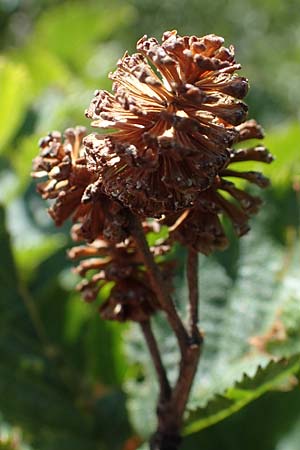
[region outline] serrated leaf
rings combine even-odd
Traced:
[[[276,293],[277,302],[278,306],[275,317],[269,327],[264,334],[253,338],[253,344],[274,355],[283,356],[290,356],[300,351],[300,279],[299,275],[300,259],[300,242],[296,242],[293,246],[287,253],[286,263],[283,269],[280,286]]]
[[[112,324],[108,334],[112,345],[108,346],[107,335],[99,323],[94,322],[93,331],[100,327],[100,332],[95,336],[92,331],[84,347],[82,342],[89,329],[91,315],[87,316],[81,324],[72,330],[72,339],[64,333],[65,313],[72,314],[72,302],[79,299],[68,299],[68,294],[59,284],[58,274],[61,270],[58,260],[65,257],[64,252],[57,252],[41,264],[37,273],[38,288],[30,292],[22,289],[13,256],[9,234],[6,229],[4,210],[0,208],[0,249],[1,259],[0,282],[0,409],[6,421],[21,426],[29,443],[35,448],[46,450],[57,448],[64,450],[84,449],[89,450],[95,449],[106,450],[125,440],[128,434],[128,426],[124,404],[124,398],[118,389],[108,388],[102,384],[102,379],[111,383],[120,383],[123,368],[121,366],[119,331]],[[91,354],[98,363],[96,370],[97,380],[93,380],[95,369],[89,371],[83,363],[87,359],[91,358]],[[113,417],[120,432],[116,435],[112,434],[109,425]],[[34,324],[37,317],[45,334],[40,337]],[[104,358],[103,351],[105,346],[107,351]]]
[[[228,397],[222,398],[225,415],[213,415],[201,424],[202,428],[218,421],[235,411],[235,407],[247,400],[245,391],[231,390],[231,386],[245,373],[251,380],[258,364],[266,365],[272,357],[270,353],[262,352],[258,349],[250,346],[250,341],[256,330],[267,330],[272,324],[277,314],[278,309],[283,308],[284,302],[282,294],[288,293],[285,283],[290,277],[293,267],[286,267],[284,274],[282,270],[286,261],[283,249],[273,244],[258,227],[240,243],[240,254],[237,277],[231,289],[224,309],[219,312],[224,320],[215,327],[211,324],[216,336],[220,336],[219,341],[209,332],[206,337],[209,342],[216,343],[216,355],[214,361],[207,353],[204,345],[204,353],[195,382],[194,393],[190,403],[191,408],[199,406],[205,409],[205,404],[215,394],[227,389]],[[291,356],[300,351],[298,347],[294,347],[288,354],[282,350],[275,354],[279,357]],[[264,393],[268,388],[268,383],[262,383]],[[236,401],[232,405],[228,405],[228,400]],[[271,375],[276,375],[275,364]],[[255,398],[252,392],[249,401]],[[205,331],[205,318],[203,326]],[[215,311],[215,317],[219,317]]]
[[[214,395],[223,391],[230,386],[246,372],[250,375],[254,373],[258,364],[267,362],[269,357],[252,350],[249,340],[257,331],[266,329],[272,321],[278,305],[275,293],[281,283],[277,276],[282,264],[283,257],[282,250],[263,234],[262,229],[256,228],[240,242],[239,256],[237,262],[237,272],[230,288],[222,292],[218,303],[209,301],[209,293],[215,287],[211,287],[213,273],[205,269],[205,264],[200,269],[200,315],[202,319],[201,326],[205,333],[204,349],[193,388],[193,395],[190,402],[191,406],[197,404],[203,406]],[[272,258],[268,257],[272,253]]]
[[[259,367],[253,378],[245,375],[241,381],[236,383],[233,387],[229,389],[222,395],[216,395],[205,407],[196,409],[195,411],[191,412],[185,424],[184,430],[184,434],[190,434],[198,431],[222,420],[240,409],[250,402],[277,386],[290,376],[297,373],[300,368],[300,353],[288,359],[282,359],[278,361],[270,361],[266,367]]]
[[[50,423],[61,426],[61,422],[73,424],[74,430],[81,423],[81,419],[66,395],[56,389],[55,384],[47,383],[46,377],[48,363],[44,353],[44,348],[36,334],[35,321],[36,317],[33,312],[33,306],[30,299],[22,290],[11,248],[10,237],[6,230],[4,210],[0,208],[0,252],[1,256],[0,287],[1,296],[0,307],[0,353],[1,357],[0,372],[0,385],[1,411],[9,421],[20,421],[25,427],[34,428],[37,417],[42,417]],[[59,405],[64,405],[65,410],[63,414]],[[50,372],[47,376],[51,378]]]
[[[241,240],[235,277],[230,279],[223,268],[212,258],[201,258],[200,271],[200,325],[205,334],[204,346],[189,405],[191,409],[205,408],[219,394],[217,405],[221,414],[209,416],[210,406],[208,410],[206,420],[201,426],[205,427],[225,417],[252,400],[273,386],[273,382],[261,381],[261,388],[255,393],[233,388],[245,373],[249,380],[255,376],[258,366],[266,367],[272,356],[253,347],[250,342],[251,337],[267,329],[274,321],[278,308],[282,307],[281,286],[289,271],[282,272],[286,259],[284,249],[276,244],[265,235],[258,225],[253,229],[251,234]],[[130,380],[127,385],[129,411],[134,425],[141,435],[146,437],[154,430],[156,419],[154,414],[156,385],[155,376],[150,362],[142,355],[147,351],[143,346],[139,330],[135,329],[126,341],[128,356],[135,365],[139,364],[139,374],[136,380]],[[175,379],[177,361],[176,344],[166,326],[162,322],[157,324],[155,330],[164,360],[168,361],[169,356],[173,364],[168,367],[172,380]],[[178,298],[185,299],[187,295],[186,288],[181,287],[178,292]],[[275,362],[270,375],[276,377]],[[147,414],[147,421],[141,421],[141,414]],[[167,349],[166,342],[173,343]],[[278,357],[286,356],[279,352]],[[295,349],[289,356],[295,355]],[[227,391],[227,397],[221,395]],[[280,371],[284,369],[279,365]],[[259,381],[260,371],[257,375]]]

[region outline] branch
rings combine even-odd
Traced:
[[[188,321],[189,331],[191,337],[193,341],[197,342],[199,340],[198,319],[198,301],[199,297],[198,278],[198,255],[196,251],[190,248],[188,249],[187,266],[187,277],[189,292],[189,312],[188,310],[189,317]]]
[[[163,365],[157,342],[154,335],[152,330],[150,320],[139,323],[141,327],[143,333],[150,353],[152,358],[157,375],[160,387],[160,392],[159,403],[161,404],[169,400],[171,393],[171,388],[167,376],[166,371]]]
[[[183,416],[198,366],[203,338],[198,328],[198,311],[199,297],[198,274],[198,256],[197,252],[190,248],[188,249],[187,264],[187,277],[189,292],[189,315],[188,320],[190,339],[189,345],[185,354],[181,359],[179,375],[173,393],[174,408],[177,412],[179,420],[182,421]]]
[[[168,321],[176,336],[181,354],[179,373],[175,387],[171,390],[160,356],[156,341],[149,322],[143,322],[141,326],[155,366],[160,385],[160,399],[157,409],[158,425],[157,430],[152,437],[150,445],[151,450],[177,450],[180,444],[180,430],[185,410],[197,368],[201,350],[202,338],[197,326],[198,322],[198,257],[196,251],[189,249],[187,265],[187,273],[189,292],[189,333],[187,332],[170,296],[167,291],[160,271],[149,248],[141,222],[134,214],[128,211],[130,233],[135,242],[136,246],[139,250],[153,290],[156,295],[162,309],[166,314]]]
[[[189,396],[197,369],[200,356],[201,348],[201,341],[196,343],[192,343],[188,348],[184,358],[181,361],[180,366],[180,370],[178,378],[172,394],[173,406],[176,412],[180,426],[182,422],[183,416],[188,400]]]
[[[128,213],[130,224],[130,228],[131,234],[141,254],[142,259],[148,274],[151,286],[156,295],[161,307],[165,311],[170,325],[176,335],[182,356],[184,355],[188,344],[188,334],[176,310],[173,302],[164,285],[164,281],[147,243],[142,226],[139,219],[133,214],[130,212]]]

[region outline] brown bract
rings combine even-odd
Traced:
[[[46,178],[46,180],[37,185],[37,189],[43,198],[53,200],[52,206],[48,210],[56,225],[60,226],[70,217],[77,223],[77,235],[88,241],[93,241],[99,234],[103,234],[105,238],[115,242],[119,242],[127,237],[126,227],[127,223],[123,207],[106,196],[103,192],[97,176],[88,169],[82,144],[82,140],[86,132],[85,127],[77,127],[65,130],[64,135],[56,131],[51,133],[40,141],[40,155],[34,159],[32,176],[37,179]]]
[[[179,211],[194,205],[199,193],[211,186],[216,176],[229,160],[229,151],[238,134],[235,127],[244,121],[247,113],[247,107],[241,100],[247,93],[248,81],[234,73],[241,67],[235,62],[233,47],[223,48],[223,38],[214,35],[182,37],[173,31],[164,33],[161,45],[155,38],[143,37],[137,44],[138,53],[131,56],[126,53],[119,62],[117,70],[109,76],[114,81],[112,94],[105,91],[97,91],[86,114],[93,121],[92,126],[106,130],[104,134],[89,135],[84,140],[89,168],[100,178],[105,192],[110,198],[115,198],[141,216],[158,217]]]
[[[235,186],[233,179],[243,179],[262,188],[269,186],[269,180],[259,172],[253,171],[243,171],[235,170],[234,165],[239,162],[256,161],[271,163],[274,159],[264,146],[256,146],[250,148],[230,150],[230,159],[215,178],[211,186],[205,191],[200,193],[194,207],[176,217],[171,227],[171,238],[206,255],[217,249],[222,250],[229,244],[222,224],[220,220],[220,214],[226,215],[230,220],[237,235],[241,236],[248,232],[249,228],[248,222],[251,215],[256,213],[262,202],[259,197],[251,195],[242,188]],[[236,128],[239,133],[237,143],[248,139],[263,138],[263,132],[261,128],[255,121],[251,120]]]
[[[69,257],[74,260],[81,260],[77,267],[74,269],[76,273],[83,277],[83,281],[78,284],[77,289],[82,295],[87,302],[95,301],[101,288],[108,282],[113,282],[113,286],[110,292],[109,298],[100,306],[100,313],[103,319],[122,321],[130,320],[140,322],[147,320],[159,307],[156,296],[150,287],[148,276],[143,266],[142,259],[132,239],[126,239],[124,242],[113,245],[100,238],[87,245],[76,246],[69,251]],[[169,251],[169,246],[159,242],[156,246],[151,247],[151,251],[155,257],[161,256]],[[159,265],[164,277],[170,279],[172,264],[161,261]],[[153,229],[150,224],[145,224],[145,231],[149,231],[149,226]]]
[[[57,199],[49,209],[49,213],[58,226],[62,224],[68,217],[72,215],[81,202],[81,198],[86,187],[92,181],[93,175],[88,171],[83,153],[82,140],[85,135],[86,130],[83,126],[65,130],[64,137],[57,131],[52,132],[39,141],[40,151],[40,155],[34,159],[32,176],[38,179],[43,178],[47,178],[47,180],[38,184],[36,188],[44,199]]]

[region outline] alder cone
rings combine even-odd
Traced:
[[[233,47],[225,48],[221,37],[210,35],[199,38],[195,36],[179,36],[176,31],[165,32],[161,44],[154,38],[143,37],[137,44],[138,53],[131,56],[126,53],[118,63],[118,69],[110,75],[113,82],[113,94],[105,91],[97,91],[86,113],[96,128],[107,130],[104,134],[92,134],[84,139],[88,168],[101,179],[102,187],[107,195],[118,200],[140,216],[159,217],[177,212],[194,205],[199,195],[213,184],[216,176],[229,160],[231,147],[239,134],[235,127],[245,120],[248,108],[241,100],[247,93],[248,81],[234,73],[241,67],[235,61]]]
[[[68,251],[70,259],[79,261],[74,271],[84,279],[76,287],[86,302],[96,301],[100,290],[108,283],[112,282],[113,286],[107,300],[100,306],[100,314],[103,319],[120,321],[121,322],[129,320],[137,322],[147,321],[160,307],[150,284],[148,275],[143,265],[143,259],[132,238],[128,238],[121,242],[113,244],[100,236],[91,243],[75,246]],[[158,262],[164,281],[170,290],[172,289],[172,279],[174,263],[163,259]],[[160,241],[149,248],[154,258],[161,257],[169,252],[170,246]],[[145,222],[143,228],[145,233],[157,230],[157,223]],[[75,241],[80,240],[80,232],[77,236],[78,227],[74,225],[72,236]]]
[[[86,133],[86,129],[80,126],[66,129],[63,134],[57,131],[53,131],[39,141],[40,153],[33,161],[33,179],[46,179],[37,184],[37,190],[43,199],[53,201],[48,211],[57,226],[61,226],[67,219],[72,218],[73,222],[77,222],[73,229],[76,229],[76,233],[72,232],[73,238],[76,234],[76,240],[84,240],[91,242],[101,235],[111,242],[120,242],[128,236],[128,226],[126,213],[123,206],[105,195],[97,176],[87,166],[82,141]]]
[[[57,131],[53,131],[39,141],[40,153],[33,161],[33,168],[32,177],[36,179],[47,179],[37,184],[37,190],[43,198],[53,200],[52,205],[48,211],[57,226],[62,225],[64,221],[74,214],[81,203],[81,199],[86,187],[95,179],[92,173],[88,170],[83,153],[82,140],[86,133],[85,127],[78,127],[66,129],[63,135]]]
[[[236,233],[240,238],[250,230],[249,223],[250,216],[257,213],[263,201],[258,196],[251,194],[245,190],[247,186],[236,186],[237,179],[244,180],[261,188],[269,186],[269,180],[261,172],[236,170],[235,163],[254,161],[269,163],[273,162],[273,157],[265,147],[261,145],[249,148],[231,149],[229,153],[230,159],[215,177],[213,183],[207,190],[200,192],[194,206],[183,213],[174,217],[172,222],[169,218],[168,223],[171,227],[171,239],[178,241],[182,244],[206,255],[215,250],[223,250],[229,244],[220,215],[227,216],[232,224]],[[242,142],[248,139],[263,138],[263,132],[260,126],[253,119],[236,128],[239,134],[236,142]]]

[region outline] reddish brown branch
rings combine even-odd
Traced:
[[[199,341],[196,343],[192,343],[188,348],[184,358],[181,360],[180,369],[179,375],[174,389],[173,390],[172,397],[174,409],[176,412],[178,418],[179,426],[181,426],[183,417],[188,400],[189,396],[197,369],[201,350],[201,342]]]
[[[147,344],[157,375],[160,387],[160,392],[159,403],[162,404],[170,399],[171,392],[171,388],[167,376],[166,371],[163,365],[159,349],[154,335],[152,330],[150,321],[145,321],[140,323],[141,328]]]
[[[150,446],[151,450],[178,450],[181,441],[180,433],[183,417],[197,368],[201,349],[202,337],[198,329],[198,258],[197,253],[192,250],[189,251],[187,265],[187,273],[189,292],[189,333],[187,332],[170,296],[167,291],[159,268],[155,262],[146,240],[140,220],[130,212],[129,214],[130,232],[142,257],[143,262],[147,271],[152,288],[156,295],[162,309],[166,314],[168,321],[176,336],[181,354],[179,373],[177,381],[172,390],[169,384],[166,372],[163,366],[156,341],[148,321],[141,324],[144,335],[153,360],[160,385],[160,398],[157,409],[158,427],[151,439]]]
[[[155,293],[162,308],[165,312],[169,323],[177,338],[181,353],[181,355],[184,355],[188,344],[188,334],[177,312],[173,302],[164,285],[164,281],[162,278],[159,268],[155,262],[146,240],[142,226],[138,218],[131,213],[129,213],[131,235],[135,241],[136,245],[139,250],[149,277],[152,288]]]
[[[173,402],[180,421],[182,420],[197,369],[200,355],[203,338],[198,328],[199,291],[198,280],[198,256],[197,252],[190,248],[188,249],[187,264],[187,278],[189,293],[189,303],[188,320],[190,339],[188,347],[186,352],[181,359],[179,375],[173,393]]]
[[[187,277],[189,292],[189,331],[191,338],[195,341],[199,340],[198,319],[198,301],[199,297],[198,278],[198,253],[189,247],[188,253],[187,260]]]

